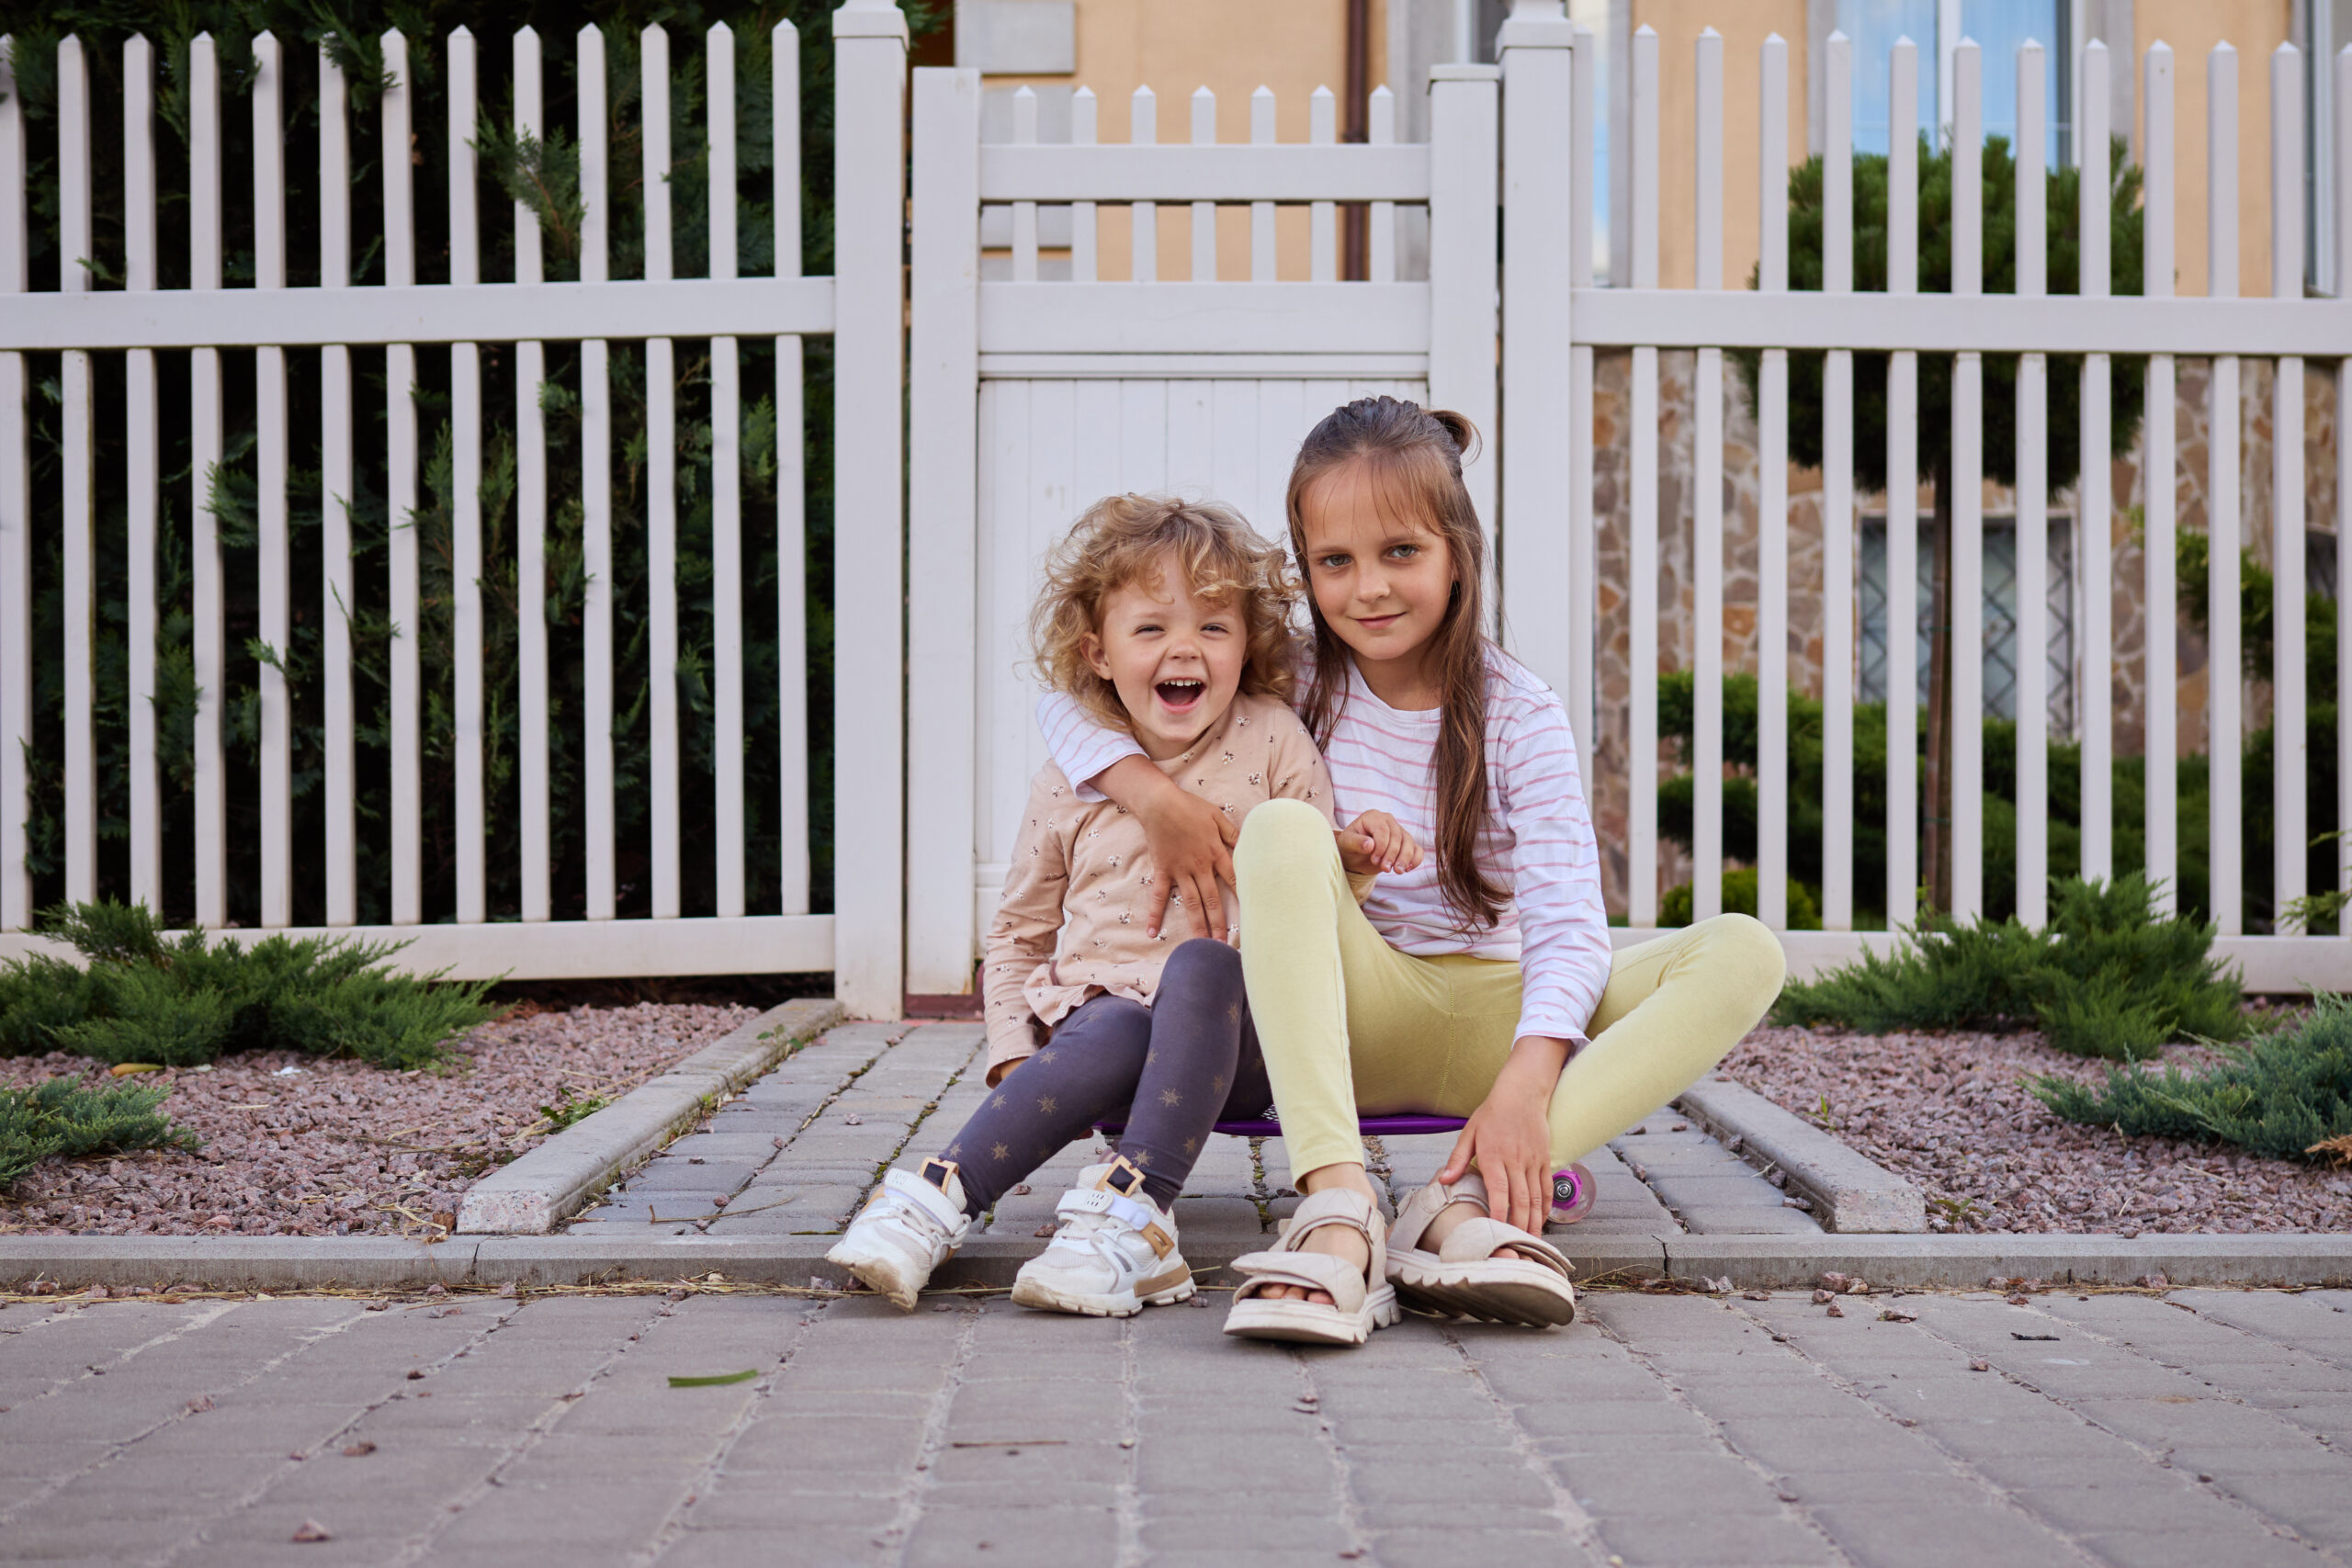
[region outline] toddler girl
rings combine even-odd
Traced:
[[[1120,806],[1081,799],[1050,762],[1035,777],[982,963],[991,1091],[979,1112],[918,1168],[892,1170],[828,1258],[902,1307],[998,1197],[1103,1117],[1125,1113],[1113,1158],[1086,1168],[1057,1206],[1062,1224],[1048,1248],[1021,1269],[1012,1300],[1027,1306],[1122,1316],[1193,1295],[1171,1204],[1218,1117],[1261,1115],[1272,1096],[1245,1015],[1240,955],[1217,941],[1173,942],[1150,929],[1148,902],[1158,874],[1141,823]],[[1169,788],[1237,825],[1261,803],[1283,798],[1331,838],[1329,777],[1320,754],[1289,705],[1293,587],[1280,550],[1265,546],[1228,510],[1162,498],[1125,495],[1102,501],[1080,520],[1052,562],[1032,624],[1040,670],[1055,691],[1120,739]]]
[[[1275,1250],[1245,1256],[1227,1333],[1351,1345],[1396,1316],[1396,1297],[1433,1311],[1539,1325],[1568,1322],[1575,1309],[1566,1258],[1541,1236],[1554,1176],[1674,1098],[1753,1027],[1779,992],[1784,960],[1771,931],[1747,916],[1726,915],[1613,955],[1601,897],[1598,851],[1564,709],[1555,694],[1485,635],[1485,536],[1460,475],[1474,433],[1461,417],[1385,397],[1359,400],[1326,417],[1304,441],[1286,491],[1292,546],[1307,586],[1315,637],[1295,700],[1330,762],[1341,812],[1380,808],[1400,824],[1376,852],[1384,874],[1359,908],[1322,815],[1289,803],[1272,803],[1242,824],[1229,862],[1245,924],[1238,939],[1249,998],[1302,1201]],[[1232,837],[1112,731],[1051,695],[1040,714],[1061,768],[1137,814],[1159,864],[1184,879],[1219,863]],[[1463,1115],[1468,1121],[1437,1180],[1405,1201],[1389,1230],[1364,1170],[1358,1111]]]

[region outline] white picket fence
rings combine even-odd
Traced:
[[[1853,290],[1852,50],[1834,34],[1826,51],[1825,288],[1788,293],[1786,51],[1778,39],[1762,47],[1756,148],[1765,307],[1721,277],[1725,137],[1721,39],[1704,35],[1695,49],[1697,289],[1657,288],[1660,50],[1645,28],[1632,48],[1633,286],[1591,289],[1557,212],[1539,234],[1516,208],[1507,232],[1554,261],[1545,275],[1567,318],[1531,344],[1506,306],[1506,409],[1523,433],[1532,403],[1569,421],[1580,452],[1590,449],[1589,354],[1595,346],[1632,350],[1630,919],[1634,941],[1657,915],[1658,351],[1697,350],[1695,911],[1720,908],[1722,856],[1723,352],[1761,349],[1758,870],[1763,919],[1784,927],[1789,808],[1786,777],[1788,352],[1826,350],[1823,587],[1825,769],[1822,933],[1789,933],[1792,957],[1808,965],[1858,952],[1851,836],[1857,524],[1852,354],[1890,350],[1887,625],[1915,625],[1917,355],[1952,354],[1953,632],[1955,650],[1983,649],[1982,355],[2021,354],[2016,424],[2019,647],[2045,648],[2047,355],[2082,354],[2082,450],[2103,454],[2110,430],[2112,355],[2147,355],[2145,584],[2148,667],[2145,872],[2169,887],[2175,871],[2176,360],[2211,359],[2207,490],[2211,564],[2209,669],[2239,669],[2240,366],[2247,356],[2276,360],[2272,418],[2275,901],[2282,906],[2306,889],[2303,361],[2336,359],[2338,398],[2351,390],[2352,310],[2302,294],[2302,62],[2289,45],[2269,59],[2270,297],[2238,295],[2239,60],[2225,43],[2207,58],[2207,296],[2176,298],[2174,55],[2159,43],[2144,56],[2144,295],[2109,298],[2108,51],[2091,42],[2080,75],[2082,295],[2044,294],[2044,51],[2036,44],[1990,64],[1963,41],[1953,67],[1954,274],[1949,294],[1917,292],[1917,55],[1909,43],[1893,51],[1888,291]],[[2352,944],[2335,936],[2244,936],[2239,683],[2223,678],[2210,694],[2211,885],[2224,950],[2261,989],[2352,986]],[[2083,871],[2098,878],[2118,873],[2111,825],[2110,468],[2087,460],[2075,496],[2085,527],[2079,667]],[[1531,581],[1516,472],[1531,455],[1520,445],[1505,460],[1505,579],[1523,655],[1567,694],[1581,734],[1591,736],[1595,705],[1589,629],[1555,640],[1533,629],[1535,608],[1593,557],[1589,470],[1575,475],[1564,558]],[[1888,915],[1912,919],[1920,876],[1913,649],[1906,635],[1888,637]],[[1983,72],[2016,71],[2018,291],[1984,296],[1980,276]],[[1956,652],[1951,683],[1953,914],[1971,917],[1984,905],[1981,660]],[[2044,663],[2018,660],[2016,908],[2030,924],[2045,916],[2049,808]],[[1506,50],[1506,102],[1547,122],[1537,144],[1561,146],[1589,136],[1591,94],[1555,90],[1519,100]],[[2332,127],[2339,245],[2352,221],[2352,115]],[[2352,820],[2352,735],[2339,729],[2338,821]],[[2352,468],[2339,438],[2336,532],[2352,527]],[[2335,61],[2339,103],[2352,102],[2352,51]],[[2339,661],[2352,650],[2339,590]],[[1567,602],[1589,616],[1593,595],[1579,590]]]
[[[906,24],[888,0],[854,0],[835,17],[839,281],[801,276],[798,42],[789,23],[775,29],[773,138],[777,276],[737,278],[733,37],[722,25],[707,34],[710,276],[672,276],[670,39],[650,27],[641,41],[645,276],[609,278],[609,184],[633,173],[610,167],[604,34],[578,34],[578,142],[587,209],[579,282],[543,282],[537,220],[516,203],[516,281],[478,282],[475,39],[462,28],[447,38],[449,283],[416,284],[412,160],[387,157],[379,193],[352,184],[345,80],[321,50],[320,288],[287,288],[281,44],[266,34],[253,44],[254,287],[222,288],[220,62],[209,36],[189,50],[191,289],[157,289],[153,49],[141,38],[124,47],[127,287],[96,291],[77,259],[92,254],[90,61],[70,37],[58,52],[62,291],[28,291],[27,132],[12,65],[0,67],[0,933],[23,931],[33,911],[24,857],[34,672],[26,354],[63,351],[65,893],[77,899],[96,892],[93,356],[128,355],[131,893],[160,907],[164,874],[153,712],[158,474],[155,350],[193,349],[196,739],[194,876],[198,923],[217,928],[227,914],[221,555],[207,489],[222,452],[222,355],[251,352],[257,379],[260,639],[282,649],[290,628],[287,348],[322,347],[324,526],[325,897],[328,929],[413,941],[404,962],[467,976],[591,976],[831,969],[866,1010],[898,1008],[900,649],[895,615],[842,614],[836,640],[841,744],[836,914],[809,915],[802,602],[801,338],[831,333],[837,340],[838,596],[844,607],[895,605],[899,596],[900,209]],[[343,499],[354,494],[351,348],[388,350],[389,466],[381,479],[396,525],[418,505],[417,355],[451,355],[456,621],[456,924],[421,924],[419,565],[414,530],[395,525],[389,561],[392,651],[390,926],[356,928],[351,544]],[[578,799],[549,801],[547,626],[537,614],[518,616],[522,919],[486,919],[481,359],[484,344],[515,345],[518,604],[543,604],[548,473],[539,387],[548,342],[582,343],[586,654],[582,785]],[[784,914],[745,915],[739,340],[772,337],[778,346],[778,552]],[[652,919],[616,920],[611,456],[616,440],[607,374],[614,343],[646,358]],[[714,437],[715,799],[682,798],[677,684],[675,349],[678,338],[709,342]],[[266,660],[261,678],[259,905],[264,928],[289,925],[294,878],[288,678]],[[551,810],[585,818],[587,920],[549,919]],[[717,832],[715,916],[681,919],[680,819],[685,811],[708,812]],[[350,201],[380,199],[385,285],[350,288]],[[410,146],[410,43],[385,36],[384,144]],[[515,129],[542,135],[540,39],[527,28],[514,38]],[[0,954],[41,944],[0,934]]]
[[[1697,73],[1695,289],[1659,288],[1658,40],[1633,39],[1630,286],[1596,288],[1590,265],[1594,56],[1556,5],[1516,0],[1495,66],[1440,66],[1428,85],[1430,141],[1399,144],[1385,90],[1369,105],[1370,145],[1338,145],[1327,93],[1309,104],[1306,143],[1276,139],[1277,103],[1262,91],[1249,105],[1250,141],[1219,141],[1217,104],[1190,100],[1190,141],[1164,145],[1148,91],[1127,103],[1126,141],[1102,141],[1100,104],[1073,99],[1068,141],[1038,138],[1037,99],[1017,98],[1010,142],[983,141],[977,73],[925,69],[913,74],[911,267],[903,276],[905,22],[889,0],[850,0],[835,16],[837,277],[798,277],[797,85],[789,28],[779,28],[775,136],[778,277],[732,278],[732,113],[713,113],[713,277],[671,276],[666,39],[644,37],[645,176],[650,201],[646,277],[605,276],[605,106],[584,96],[578,127],[592,201],[583,282],[538,282],[533,221],[517,211],[521,280],[473,283],[471,201],[453,200],[453,282],[413,282],[410,171],[399,159],[381,195],[391,253],[385,287],[338,287],[350,257],[321,257],[325,288],[288,288],[279,170],[252,170],[262,231],[255,288],[221,288],[217,62],[200,43],[190,70],[195,139],[195,288],[154,288],[153,61],[127,50],[129,288],[27,294],[26,139],[12,81],[0,107],[0,934],[31,914],[22,869],[34,651],[30,646],[26,354],[63,351],[69,893],[96,885],[91,355],[127,355],[131,391],[132,893],[163,885],[153,722],[153,553],[160,480],[153,432],[155,349],[194,348],[200,475],[220,443],[220,355],[253,352],[263,389],[260,446],[263,640],[282,644],[289,613],[284,348],[323,345],[329,493],[349,493],[350,347],[390,350],[394,515],[417,503],[415,417],[400,388],[420,352],[452,355],[458,488],[458,921],[413,925],[421,880],[415,788],[394,791],[393,926],[420,966],[526,976],[834,968],[843,1000],[868,1017],[898,1012],[904,992],[962,992],[1038,759],[1021,631],[1044,548],[1096,496],[1127,488],[1187,491],[1235,502],[1278,534],[1283,476],[1298,437],[1330,406],[1368,391],[1391,391],[1467,412],[1490,438],[1468,475],[1498,546],[1499,599],[1511,645],[1568,699],[1589,775],[1598,713],[1594,362],[1597,350],[1631,350],[1631,928],[1641,941],[1657,922],[1660,350],[1696,350],[1697,907],[1721,903],[1724,350],[1762,349],[1759,859],[1765,919],[1784,926],[1789,353],[1828,352],[1824,552],[1827,820],[1850,824],[1858,497],[1853,456],[1852,354],[1891,350],[1889,625],[1915,621],[1913,443],[1918,355],[1957,355],[1954,583],[1957,647],[1982,643],[1982,355],[2019,353],[2019,640],[2042,647],[2048,355],[2086,354],[2084,446],[2103,451],[2111,355],[2151,355],[2149,405],[2167,408],[2178,356],[2211,357],[2212,668],[2236,669],[2239,365],[2278,360],[2278,497],[2302,493],[2302,359],[2352,355],[2352,312],[2301,296],[2301,102],[2290,50],[2272,60],[2273,297],[2237,298],[2235,57],[2210,62],[2207,297],[2175,299],[2171,53],[2146,59],[2147,290],[2102,298],[2105,98],[2086,96],[2080,136],[2088,293],[2051,298],[2036,259],[2020,265],[2018,293],[1984,297],[1973,258],[1984,69],[2017,70],[2021,256],[2039,258],[2043,182],[2039,50],[1989,64],[1964,45],[1954,62],[1959,254],[1949,295],[1917,291],[1916,63],[1899,50],[1893,66],[1894,287],[1884,294],[1852,288],[1852,56],[1841,38],[1826,58],[1827,288],[1788,290],[1788,58],[1775,39],[1757,60],[1763,300],[1724,287],[1723,180],[1727,165],[1719,39],[1702,39]],[[835,913],[808,915],[799,485],[789,438],[778,483],[786,914],[743,914],[741,628],[722,591],[713,916],[682,919],[675,592],[652,599],[652,919],[614,920],[611,604],[591,593],[584,789],[577,801],[549,802],[545,642],[523,634],[524,915],[488,921],[481,738],[480,344],[579,342],[666,369],[677,338],[713,343],[715,428],[730,466],[733,344],[762,336],[797,367],[799,339],[834,333]],[[2226,946],[2258,987],[2352,986],[2352,943],[2335,937],[2243,937],[2236,747],[2211,748],[2213,865]],[[198,494],[198,916],[225,906],[219,546]],[[2298,529],[2279,531],[2276,670],[2278,898],[2302,893],[2302,551]],[[2116,871],[2108,800],[2110,646],[2108,552],[2081,559],[2084,866]],[[329,506],[327,867],[331,923],[355,908],[350,650],[334,632],[350,546]],[[1890,637],[1887,908],[1914,912],[1917,800],[1911,644]],[[1954,905],[1982,907],[1981,690],[1973,659],[1955,660]],[[260,889],[265,925],[290,911],[288,693],[265,672]],[[2018,907],[2041,912],[2048,797],[2041,660],[2020,660]],[[62,242],[87,254],[87,62],[70,39],[61,56]],[[1788,933],[1804,968],[1883,940],[1853,931],[1852,842],[1826,845],[1821,933]],[[675,525],[673,412],[651,397],[647,432],[653,581],[669,585]],[[589,915],[548,919],[549,811],[581,812],[588,824]],[[2170,879],[2174,711],[2152,703],[2147,869]],[[525,603],[539,569],[546,479],[535,398],[518,407]],[[2174,491],[2151,486],[2146,518],[2149,604],[2173,603]],[[395,772],[413,781],[421,749],[413,644],[395,661]],[[339,79],[323,70],[329,234],[348,195]],[[1343,203],[1368,204],[1369,277],[1340,282],[1335,226]],[[472,39],[447,39],[453,146],[472,124]],[[392,145],[406,145],[405,43],[389,38],[384,116]],[[257,130],[275,128],[285,107],[276,43],[257,49]],[[2335,128],[2338,254],[2352,254],[2352,141]],[[418,589],[413,541],[390,558],[393,618],[411,624]],[[1162,220],[1190,224],[1190,276],[1161,279]],[[723,503],[716,575],[726,589],[741,570],[739,521]],[[2076,502],[2099,525],[2111,513],[2105,464],[2089,464]],[[588,487],[590,571],[610,562],[609,513]],[[1218,271],[1220,225],[1248,233],[1246,275]],[[708,37],[714,105],[733,80],[723,28]],[[2170,422],[2148,423],[2151,471],[2171,474]],[[2171,618],[2149,617],[2154,668],[2172,667]],[[583,85],[603,83],[594,28],[578,39]],[[2235,685],[2213,694],[2216,731],[2236,732]],[[590,444],[625,438],[593,397]],[[2337,62],[2338,102],[2352,102],[2352,58]]]

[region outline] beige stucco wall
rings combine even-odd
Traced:
[[[2208,288],[2207,145],[2208,59],[2215,44],[2227,40],[2237,52],[2239,285],[2243,295],[2267,296],[2270,291],[2268,84],[2270,55],[2288,38],[2292,11],[2288,0],[2137,0],[2134,13],[2135,59],[2143,61],[2147,48],[2161,39],[2175,55],[2175,130],[2177,293],[2202,295]],[[2135,72],[2133,145],[2135,158],[2144,156],[2143,72]]]
[[[1759,54],[1765,39],[1776,31],[1789,45],[1787,149],[1792,165],[1806,157],[1807,61],[1805,48],[1805,0],[1634,0],[1631,28],[1652,27],[1658,34],[1660,72],[1660,283],[1667,288],[1692,288],[1695,276],[1696,43],[1702,29],[1713,26],[1724,39],[1724,283],[1729,288],[1744,288],[1758,253]]]
[[[988,76],[989,87],[1054,84],[1089,87],[1099,98],[1099,138],[1106,143],[1128,141],[1132,93],[1148,85],[1157,97],[1157,133],[1162,144],[1191,141],[1192,94],[1205,85],[1217,98],[1217,140],[1225,143],[1250,141],[1250,96],[1261,85],[1275,93],[1277,141],[1307,141],[1311,96],[1317,87],[1344,91],[1347,0],[1076,0],[1076,71],[1069,77]],[[1191,276],[1192,216],[1188,206],[1158,208],[1158,276],[1181,280]],[[1250,263],[1249,208],[1219,209],[1217,267],[1221,279],[1248,279]],[[1302,281],[1309,269],[1308,214],[1304,208],[1283,208],[1277,213],[1279,276]],[[1099,274],[1107,280],[1131,276],[1130,227],[1124,209],[1105,209],[1100,227]],[[1385,0],[1371,0],[1369,82],[1376,88],[1386,81]],[[1338,130],[1347,127],[1343,105],[1338,112]]]

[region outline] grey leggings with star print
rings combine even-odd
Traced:
[[[988,1211],[1002,1194],[1102,1119],[1126,1121],[1114,1146],[1144,1173],[1146,1193],[1164,1209],[1180,1192],[1216,1120],[1261,1117],[1272,1102],[1263,1061],[1248,1011],[1239,954],[1222,943],[1196,938],[1180,945],[1167,962],[1151,1007],[1111,995],[1092,998],[1059,1021],[1046,1047],[1007,1074],[950,1144],[945,1156],[958,1163],[968,1214]]]

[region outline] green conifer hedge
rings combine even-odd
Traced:
[[[707,274],[703,32],[721,19],[736,32],[739,272],[772,272],[770,29],[785,18],[800,28],[802,271],[831,271],[831,0],[621,0],[616,4],[426,0],[77,0],[39,7],[16,0],[1,9],[28,123],[32,288],[54,290],[63,267],[84,265],[95,289],[119,288],[124,270],[121,43],[142,31],[156,50],[161,287],[184,288],[189,277],[187,63],[189,39],[209,31],[220,59],[227,287],[253,279],[249,43],[266,29],[284,47],[288,284],[318,281],[318,51],[328,49],[349,81],[354,283],[381,283],[381,34],[397,28],[410,39],[413,164],[417,281],[447,279],[447,36],[461,23],[479,39],[481,277],[512,278],[514,202],[540,215],[550,281],[579,276],[574,34],[593,19],[606,34],[612,277],[643,275],[639,31],[657,20],[671,33],[674,275]],[[230,919],[257,924],[259,671],[268,661],[288,671],[294,700],[296,923],[324,923],[319,352],[290,349],[294,632],[282,649],[257,640],[253,355],[224,352],[226,458],[213,475],[190,472],[188,355],[159,352],[164,489],[157,653],[168,921],[193,917],[193,671],[189,518],[198,492],[218,518],[227,563]],[[581,787],[582,604],[579,355],[572,344],[548,344],[547,600],[516,603],[514,365],[508,344],[484,344],[482,524],[490,895],[492,919],[520,909],[515,627],[521,615],[544,615],[549,629],[555,916],[583,912]],[[356,601],[350,605],[358,713],[360,920],[389,918],[389,531],[413,523],[424,568],[423,654],[425,919],[448,919],[455,905],[451,437],[447,351],[420,349],[421,508],[412,520],[390,517],[384,488],[384,353],[355,350]],[[805,449],[813,886],[817,908],[831,908],[831,341],[808,341],[804,429],[776,431],[772,344],[742,339],[742,604],[750,908],[779,908],[775,500],[779,440]],[[614,344],[615,758],[621,912],[647,912],[649,841],[643,353]],[[687,914],[709,910],[711,719],[710,409],[705,345],[688,341],[677,352],[679,670]],[[63,897],[62,457],[59,355],[31,355],[37,688],[29,859],[41,905]],[[128,897],[129,727],[123,355],[97,355],[97,599],[96,708],[101,893]],[[57,42],[70,32],[84,41],[92,80],[96,254],[69,259],[58,251]],[[543,40],[546,140],[511,135],[511,36],[526,22]],[[918,36],[944,24],[944,0],[906,0]]]

